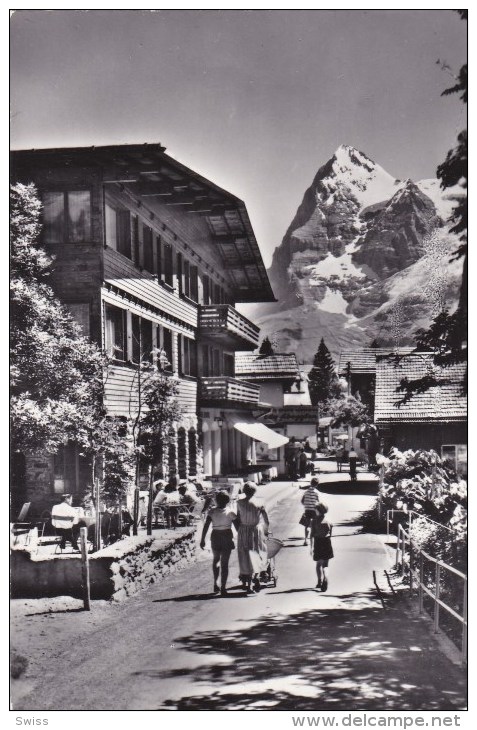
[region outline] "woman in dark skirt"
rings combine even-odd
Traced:
[[[205,522],[201,538],[200,546],[203,550],[205,546],[205,540],[209,527],[212,523],[211,542],[211,546],[213,554],[213,574],[214,580],[213,593],[219,593],[223,596],[227,595],[226,585],[228,576],[228,566],[231,552],[235,547],[233,539],[232,524],[237,528],[237,514],[227,507],[230,500],[229,494],[222,492],[218,492],[215,497],[217,506],[210,510]],[[221,587],[217,585],[220,571]]]
[[[324,504],[320,502],[316,506],[316,514],[311,521],[310,530],[310,535],[312,542],[313,558],[316,562],[316,569],[318,581],[316,587],[321,589],[322,593],[326,591],[328,586],[328,561],[334,557],[331,541],[332,528],[332,524],[324,518],[329,508]]]

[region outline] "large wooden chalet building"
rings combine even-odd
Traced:
[[[56,259],[51,281],[56,293],[88,335],[114,359],[105,384],[105,402],[109,413],[129,418],[137,405],[136,377],[139,354],[160,347],[167,353],[171,375],[178,377],[183,418],[177,429],[175,448],[169,450],[166,476],[213,475],[245,464],[252,458],[252,439],[234,428],[237,418],[252,418],[259,405],[260,386],[234,377],[234,351],[255,350],[259,341],[259,329],[236,310],[236,302],[271,302],[274,297],[244,202],[168,156],[160,144],[27,150],[13,152],[14,181],[35,183],[43,203],[42,246]],[[73,444],[54,456],[30,455],[26,457],[24,484],[19,486],[25,499],[50,506],[61,492],[81,493],[86,486],[89,473]]]

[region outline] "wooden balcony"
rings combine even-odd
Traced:
[[[204,377],[200,378],[199,391],[199,400],[201,405],[206,405],[211,406],[216,405],[224,407],[229,404],[245,403],[255,405],[259,403],[260,386],[258,385],[238,380],[234,378],[226,376],[217,376],[215,377]]]
[[[227,304],[217,305],[204,305],[200,306],[199,315],[199,335],[210,337],[221,342],[225,346],[232,346],[233,349],[252,350],[257,349],[259,342],[259,335],[260,329],[241,314],[232,306]]]

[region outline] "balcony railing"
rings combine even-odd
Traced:
[[[220,338],[236,344],[239,348],[253,350],[258,346],[260,329],[241,314],[232,306],[226,304],[220,305],[201,305],[199,312],[199,331],[202,335],[206,335]]]
[[[260,386],[258,385],[238,380],[234,378],[225,376],[218,376],[214,377],[203,377],[200,379],[199,392],[199,397],[202,404],[209,403],[215,403],[220,404],[243,402],[243,403],[258,404],[259,402]]]

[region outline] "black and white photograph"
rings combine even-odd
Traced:
[[[9,556],[10,712],[17,725],[108,722],[108,713],[164,712],[172,728],[189,718],[221,728],[225,717],[210,712],[265,711],[281,726],[467,727],[468,712],[467,413],[468,260],[467,255],[467,89],[468,13],[467,9],[170,9],[13,9],[9,17],[10,189],[10,355]]]

